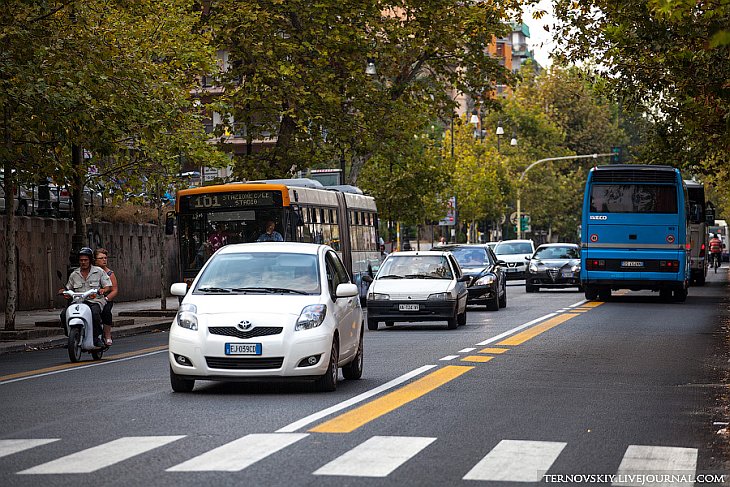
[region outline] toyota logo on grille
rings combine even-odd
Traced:
[[[251,329],[253,327],[252,323],[246,320],[243,320],[236,325],[236,328],[242,331],[246,331]]]

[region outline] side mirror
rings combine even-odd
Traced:
[[[471,279],[471,277],[467,275],[463,275],[456,281],[461,282],[469,282]]]
[[[183,283],[175,283],[171,285],[170,292],[173,296],[185,296],[188,290],[188,287],[186,283],[182,282]]]
[[[507,264],[507,262],[503,260],[497,260],[497,265],[504,266],[508,265]]]
[[[715,209],[714,205],[710,202],[708,201],[706,205],[705,214],[705,221],[707,225],[714,225],[715,221]]]
[[[339,298],[359,296],[359,291],[356,285],[351,283],[343,283],[338,285],[336,291],[336,296]]]
[[[531,259],[531,257],[526,256],[525,259],[526,261],[530,261]]]

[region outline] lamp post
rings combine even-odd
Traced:
[[[504,128],[503,130],[501,119],[500,121],[499,119],[498,124],[496,131],[497,141],[497,146],[498,154],[500,151],[500,137],[505,134],[504,133]],[[513,145],[516,145],[516,139],[513,140],[515,140],[515,144]]]
[[[522,173],[518,181],[517,190],[517,209],[516,213],[517,231],[517,239],[522,239],[521,222],[521,201],[520,197],[521,189],[521,184],[528,171],[538,164],[544,162],[560,160],[568,160],[586,158],[610,157],[613,153],[603,153],[599,154],[592,154],[556,157],[540,159],[530,164]]]

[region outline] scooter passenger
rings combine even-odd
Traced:
[[[93,251],[87,247],[79,249],[79,268],[75,269],[70,275],[67,283],[65,289],[60,289],[59,294],[66,290],[71,290],[75,292],[83,292],[93,289],[98,289],[99,293],[94,298],[84,301],[89,307],[92,313],[94,333],[94,344],[99,347],[103,347],[104,343],[101,339],[102,332],[101,311],[105,303],[104,295],[112,290],[112,284],[108,275],[99,267],[92,265]],[[66,305],[61,314],[61,322],[64,328],[66,327]]]

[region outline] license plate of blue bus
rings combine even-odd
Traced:
[[[225,343],[225,355],[262,355],[262,345],[259,343],[242,344],[240,343]]]
[[[644,266],[644,262],[642,261],[621,261],[621,267],[624,268],[643,268]]]
[[[399,307],[399,311],[419,311],[420,307],[419,308],[419,304],[400,304]]]

